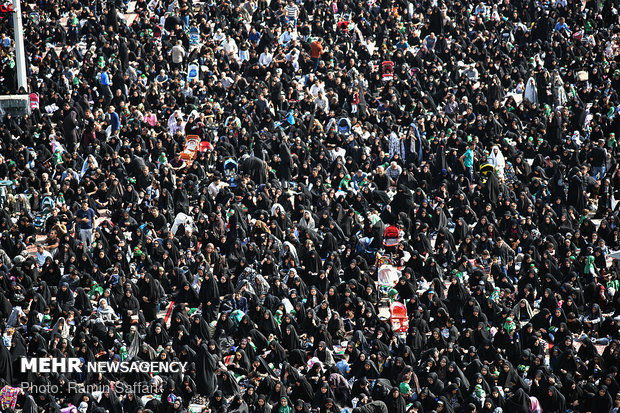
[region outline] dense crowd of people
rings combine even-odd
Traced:
[[[29,116],[4,115],[0,127],[0,404],[2,411],[85,413],[325,413],[502,412],[511,413],[616,412],[620,406],[620,283],[614,251],[620,249],[620,155],[616,137],[620,132],[619,1],[321,0],[148,1],[43,0],[22,4],[28,87],[18,89],[11,13],[0,13],[0,94],[34,93],[39,99]],[[80,362],[173,361],[188,363],[184,373],[39,373],[22,369],[23,358],[80,358]],[[408,327],[402,333],[391,323],[389,307],[395,301],[406,306]],[[378,282],[384,267],[398,274],[394,286]]]

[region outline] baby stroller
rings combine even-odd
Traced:
[[[193,233],[196,233],[197,227],[192,217],[181,212],[176,215],[171,230],[171,232],[175,235],[181,225],[186,229],[184,230],[189,230]]]
[[[402,236],[401,235],[401,231],[396,226],[390,225],[385,229],[383,237],[383,244],[385,247],[392,248],[397,246],[401,240]]]
[[[351,128],[352,128],[350,120],[346,117],[342,117],[337,123],[338,133],[342,136],[348,136],[351,132]]]
[[[13,191],[13,181],[9,180],[3,180],[1,181],[0,182],[0,207],[4,208],[10,195],[12,195]]]
[[[280,128],[284,130],[290,126],[295,124],[296,122],[293,111],[289,111],[291,112],[288,112],[284,120],[280,121],[276,121],[274,124],[276,128]]]
[[[390,306],[390,312],[392,328],[395,333],[407,333],[408,329],[409,322],[408,318],[407,309],[405,305],[401,302],[395,301]]]
[[[487,163],[482,165],[481,165],[479,170],[482,175],[486,177],[490,173],[495,173],[495,167],[491,164]]]
[[[231,158],[224,161],[224,173],[226,180],[230,187],[236,187],[237,185],[238,164],[236,160]]]
[[[356,245],[356,253],[365,256],[366,258],[370,258],[375,256],[377,252],[377,248],[372,248],[371,246],[373,241],[373,237],[365,237],[361,236],[361,232],[359,232],[358,235],[359,236],[358,241]]]
[[[506,165],[504,169],[505,182],[508,184],[513,183],[516,179],[516,174],[513,166],[510,162],[506,162]]]
[[[187,74],[187,81],[191,83],[194,80],[198,80],[199,78],[199,67],[197,64],[193,63],[188,65]]]
[[[384,298],[388,296],[398,281],[400,277],[400,272],[394,266],[390,265],[380,265],[378,272],[378,283],[380,298]]]
[[[393,79],[394,69],[394,62],[392,61],[383,61],[381,67],[382,65],[382,80],[385,81],[389,81]]]
[[[190,46],[194,46],[199,44],[200,40],[200,32],[198,28],[199,27],[193,26],[189,29],[189,34]]]
[[[40,212],[36,214],[34,221],[34,226],[39,229],[40,229],[44,226],[46,221],[51,214],[52,210],[55,205],[53,198],[47,196],[42,199],[41,205]]]
[[[479,168],[480,174],[482,175],[482,179],[485,184],[487,180],[489,175],[489,174],[493,174],[497,173],[495,167],[491,164],[487,163],[482,165]]]
[[[181,158],[185,161],[188,166],[190,166],[196,157],[198,149],[200,142],[200,138],[196,135],[188,135],[186,141],[184,149],[181,153]]]

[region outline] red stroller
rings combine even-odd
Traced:
[[[383,81],[388,81],[393,79],[394,71],[394,62],[392,61],[385,61],[383,62],[382,63],[382,77]]]
[[[392,328],[395,333],[406,333],[408,330],[408,323],[409,323],[406,306],[402,302],[395,301],[390,305],[390,309]]]
[[[386,247],[396,247],[401,239],[401,231],[396,226],[390,225],[385,229],[383,237],[383,245]]]

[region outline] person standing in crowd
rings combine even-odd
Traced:
[[[592,148],[590,157],[590,161],[592,165],[592,174],[594,178],[598,181],[602,181],[606,174],[607,156],[607,151],[604,146],[605,146],[605,139],[599,139],[597,143]]]
[[[313,65],[313,71],[316,72],[318,68],[320,61],[322,55],[324,50],[323,46],[323,42],[321,38],[317,38],[317,39],[313,41],[310,45],[311,50],[310,55]]]
[[[93,209],[89,207],[89,204],[87,200],[83,200],[81,204],[81,208],[76,212],[75,216],[79,233],[80,238],[83,243],[88,247],[92,244],[93,236],[93,232],[95,217],[95,213]]]
[[[472,183],[474,179],[474,170],[473,172],[475,157],[475,150],[476,146],[474,141],[471,141],[468,145],[467,149],[459,159],[466,173],[466,175],[469,179]]]
[[[100,83],[102,94],[104,97],[104,106],[109,105],[113,97],[111,89],[111,80],[109,75],[107,69],[104,68],[101,73],[100,78]]]
[[[178,40],[171,50],[172,69],[180,70],[182,68],[186,54],[186,50],[184,48],[181,40]]]

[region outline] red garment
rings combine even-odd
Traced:
[[[310,44],[311,50],[310,54],[311,58],[320,58],[323,51],[323,47],[322,46],[318,41],[315,41]]]

